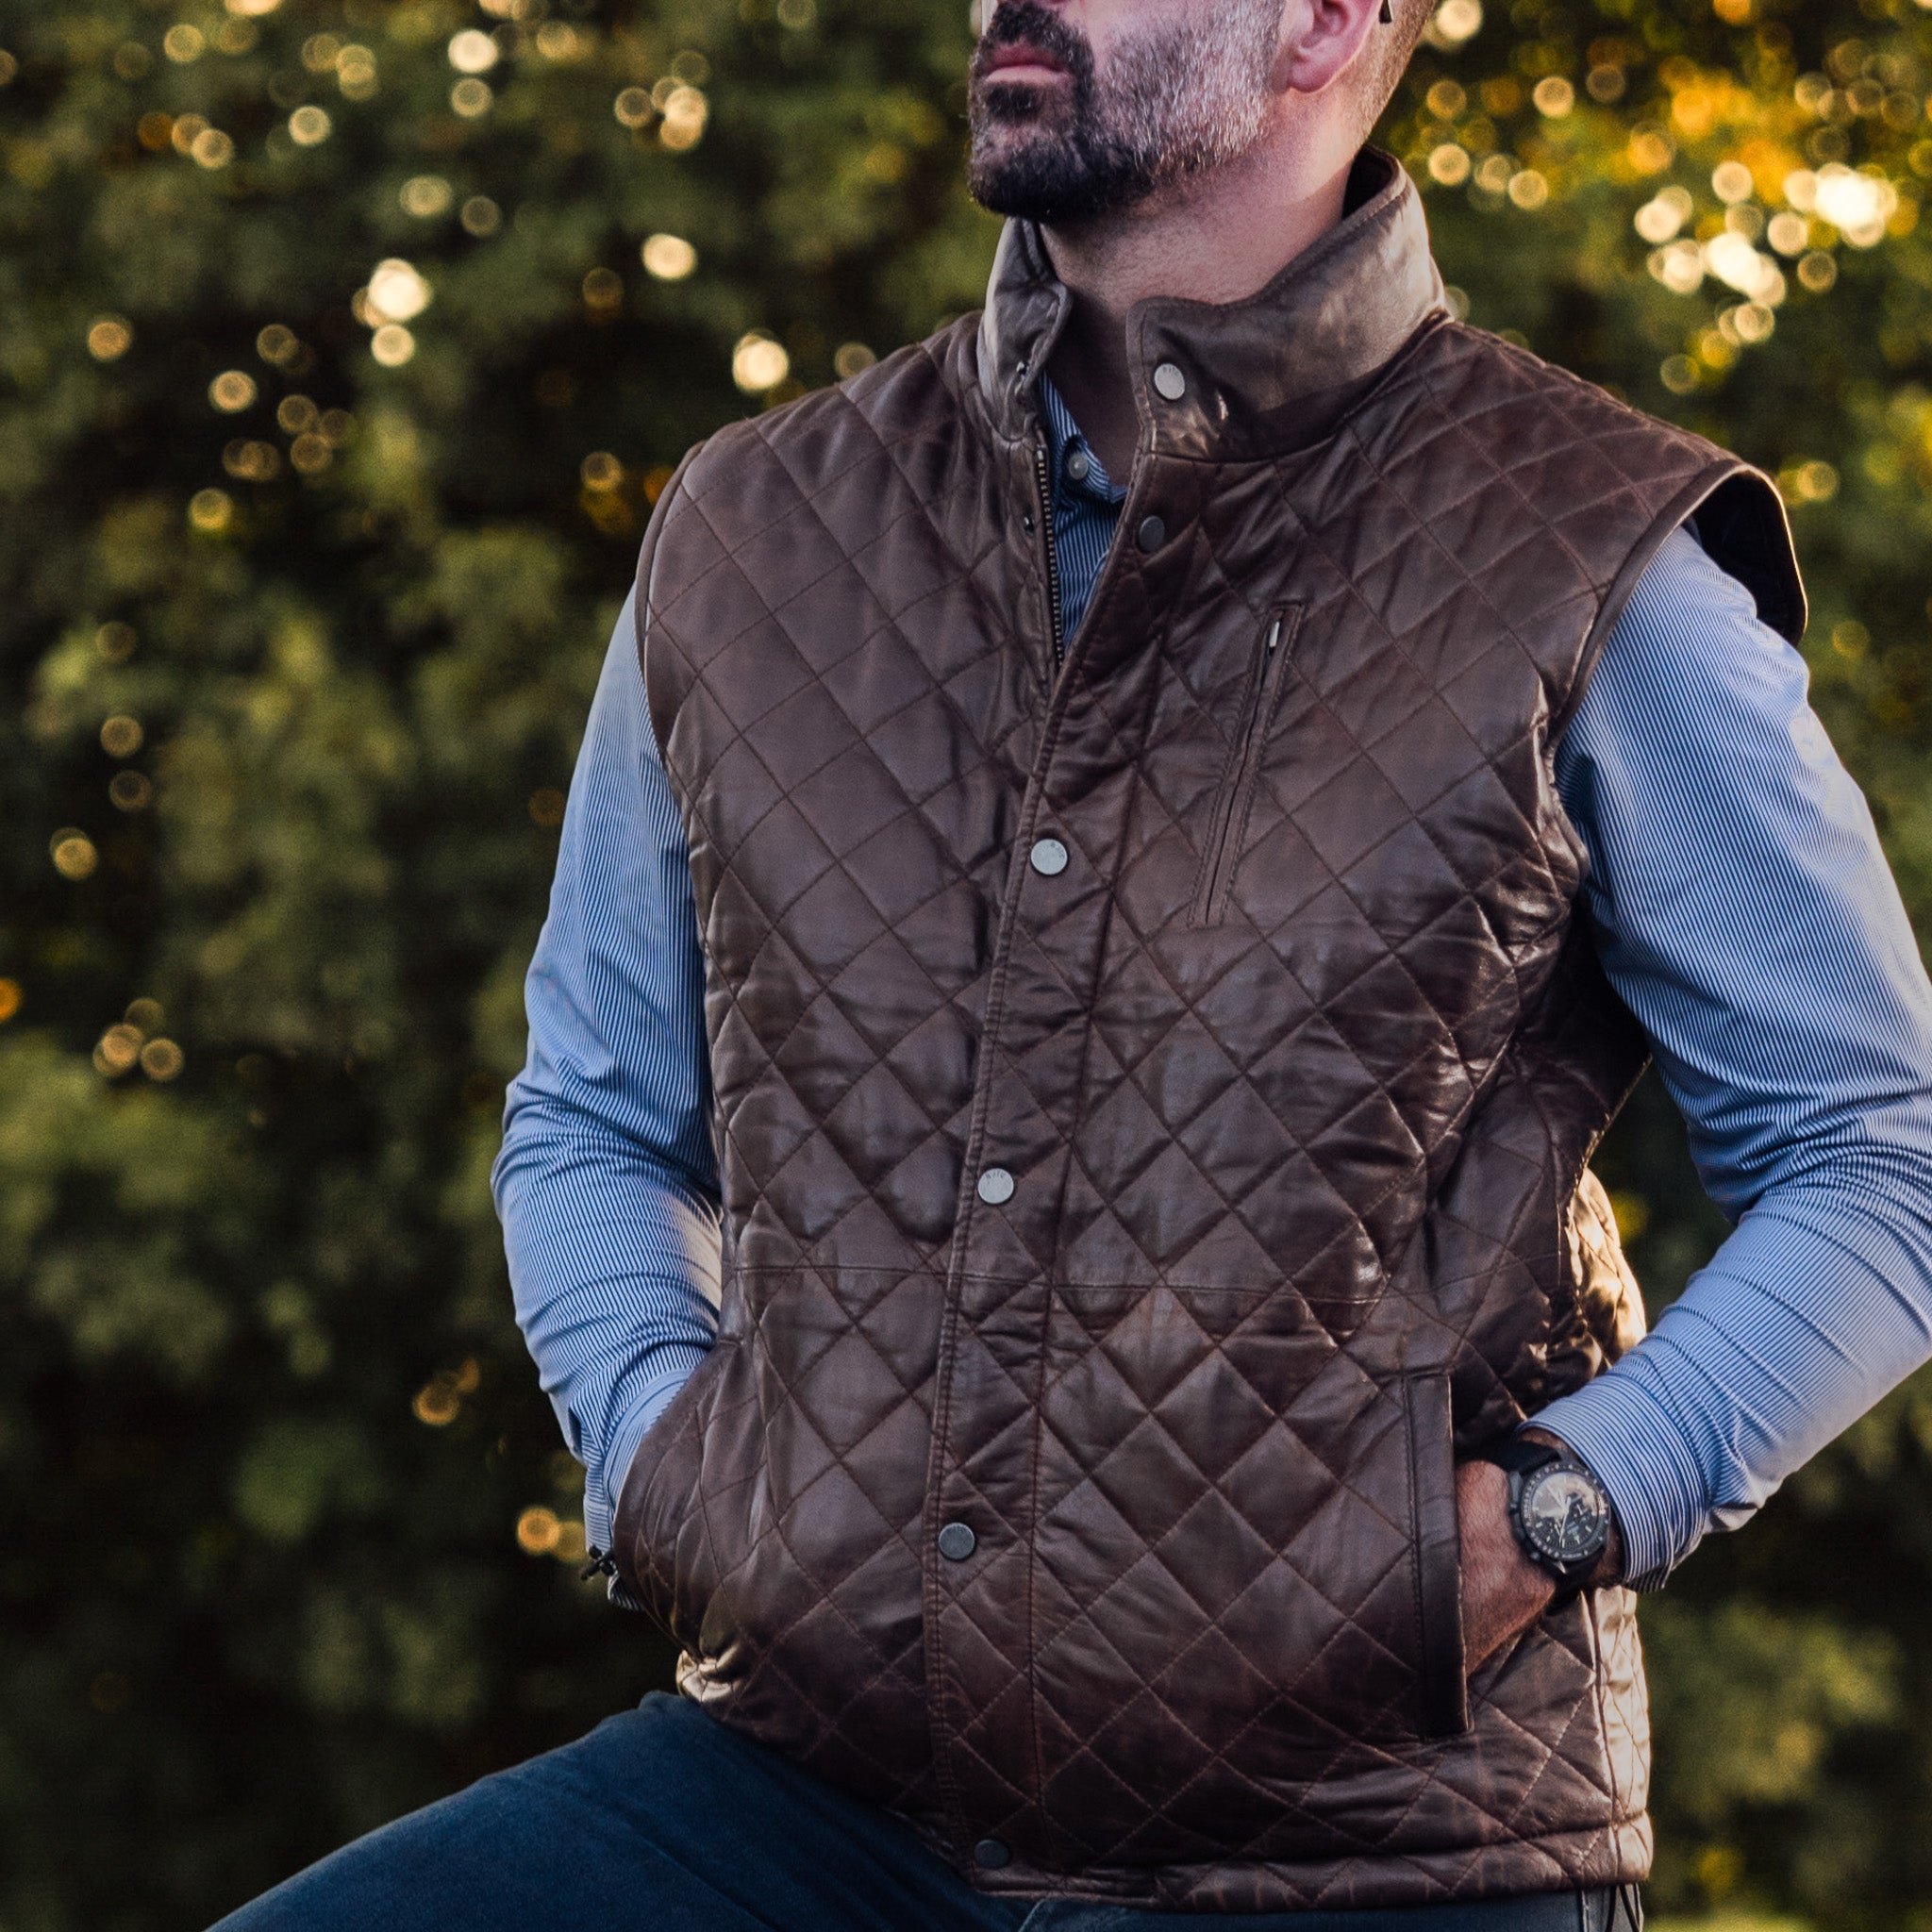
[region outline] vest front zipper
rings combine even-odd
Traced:
[[[1273,611],[1263,630],[1258,661],[1249,681],[1248,693],[1211,823],[1188,924],[1196,927],[1217,924],[1223,916],[1246,823],[1253,786],[1288,657],[1301,615],[1300,606],[1287,606]]]
[[[1036,443],[1035,462],[1040,498],[1051,637],[1056,665],[1061,662],[1063,647],[1061,594],[1053,525],[1049,459],[1045,443]]]

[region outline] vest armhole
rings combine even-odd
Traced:
[[[1703,472],[1659,512],[1625,559],[1604,598],[1579,658],[1571,684],[1548,734],[1552,746],[1558,741],[1580,705],[1600,653],[1645,571],[1668,537],[1694,516],[1698,540],[1715,563],[1752,592],[1760,619],[1794,646],[1801,640],[1807,624],[1807,602],[1783,501],[1774,485],[1760,472],[1735,459],[1727,459]]]
[[[685,453],[655,503],[641,541],[637,568],[633,617],[636,646],[646,696],[646,710],[661,764],[665,759],[665,734],[660,725],[649,680],[648,638],[649,608],[654,591],[658,550],[674,502],[686,473],[705,444],[701,441]]]

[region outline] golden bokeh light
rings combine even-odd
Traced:
[[[468,234],[480,239],[494,234],[502,225],[502,212],[497,203],[489,196],[480,194],[467,198],[459,210],[459,223]]]
[[[230,370],[218,375],[209,385],[208,399],[216,408],[225,413],[236,413],[251,406],[258,397],[258,387],[254,378],[243,371]]]
[[[641,87],[632,86],[618,92],[613,105],[614,117],[624,125],[630,128],[640,128],[647,124],[655,111],[649,92]]]
[[[109,621],[97,629],[94,641],[97,653],[107,663],[117,664],[125,662],[133,655],[138,643],[138,636],[132,626],[122,621]]]
[[[1478,0],[1441,0],[1441,4],[1437,7],[1424,34],[1431,46],[1442,51],[1460,45],[1479,32],[1483,23],[1483,9]]]
[[[340,92],[348,99],[358,101],[372,97],[378,89],[378,73],[375,56],[369,47],[351,43],[341,50],[335,63]]]
[[[119,359],[132,346],[134,335],[131,325],[123,318],[116,316],[105,316],[97,319],[91,325],[87,337],[87,344],[91,355],[98,361],[108,362]]]
[[[1570,81],[1558,75],[1549,75],[1539,81],[1532,92],[1532,100],[1539,113],[1549,119],[1563,119],[1572,112],[1575,104],[1575,90]]]
[[[215,170],[225,167],[233,160],[236,150],[232,137],[218,128],[209,127],[204,129],[195,136],[190,147],[190,154],[196,163],[205,169]]]
[[[732,374],[735,384],[746,393],[760,393],[777,386],[790,373],[790,358],[783,345],[765,331],[752,330],[742,336],[735,346],[732,360]]]
[[[460,1400],[447,1384],[440,1378],[433,1380],[418,1391],[412,1401],[412,1411],[418,1420],[432,1427],[442,1427],[454,1421],[460,1412]]]
[[[312,147],[328,139],[333,130],[333,123],[327,112],[318,106],[306,105],[295,109],[289,119],[288,131],[291,140],[299,146]]]
[[[370,277],[365,292],[366,308],[376,322],[408,323],[423,312],[434,298],[431,284],[406,259],[391,257],[379,262]]]
[[[153,784],[143,774],[125,769],[113,776],[108,788],[109,799],[116,808],[130,813],[145,809],[153,798]]]
[[[101,727],[99,737],[102,747],[111,757],[124,759],[137,754],[144,741],[144,730],[139,720],[128,714],[116,714],[108,718]]]
[[[477,118],[488,112],[495,101],[493,91],[488,83],[476,77],[471,76],[460,79],[452,87],[449,97],[452,109],[459,116],[471,119]]]
[[[876,355],[867,343],[854,341],[843,343],[836,351],[833,359],[834,372],[841,379],[847,379],[873,366],[877,360]]]
[[[259,483],[271,481],[279,475],[282,467],[281,454],[273,444],[259,440],[235,440],[225,445],[222,456],[225,472],[240,480]]]
[[[206,49],[206,40],[200,29],[189,23],[180,23],[169,28],[163,38],[163,50],[170,61],[179,64],[189,64],[199,58]]]
[[[158,1033],[164,1023],[164,1010],[158,1000],[142,995],[131,1002],[123,1016],[125,1023],[137,1028],[146,1037]]]
[[[333,445],[317,430],[308,430],[294,438],[291,447],[289,460],[297,474],[305,476],[317,475],[330,466],[334,456]]]
[[[185,1066],[185,1055],[177,1043],[166,1038],[158,1038],[148,1041],[141,1050],[139,1059],[142,1070],[151,1079],[158,1083],[170,1082],[179,1076]]]
[[[1472,169],[1472,160],[1468,152],[1457,143],[1443,142],[1431,149],[1427,158],[1427,167],[1432,179],[1445,187],[1458,187],[1469,178]]]
[[[617,489],[624,480],[624,466],[616,456],[608,452],[597,451],[586,456],[580,467],[580,477],[585,487],[594,491],[606,491]]]
[[[688,277],[697,267],[697,251],[687,240],[674,234],[661,232],[650,235],[641,246],[641,264],[653,277],[665,281],[677,281]]]
[[[444,176],[430,175],[411,176],[399,191],[399,202],[405,212],[420,219],[428,219],[446,213],[453,204],[454,194],[451,183]]]
[[[526,1554],[539,1557],[551,1554],[557,1547],[563,1525],[555,1511],[543,1506],[533,1506],[521,1512],[514,1526],[517,1543]]]
[[[97,1041],[92,1058],[97,1070],[108,1077],[117,1077],[131,1071],[139,1062],[143,1038],[138,1028],[124,1023],[108,1028]]]
[[[484,74],[494,67],[500,58],[500,50],[494,38],[488,32],[474,27],[458,32],[448,42],[446,53],[450,65],[460,74],[474,75]]]
[[[708,104],[704,94],[694,86],[680,85],[671,90],[662,106],[662,120],[658,138],[666,148],[681,152],[693,147],[703,135],[708,115]]]
[[[611,316],[622,307],[625,293],[622,278],[608,267],[592,268],[584,277],[580,290],[586,306],[594,318],[603,319]]]
[[[386,368],[398,368],[413,358],[417,346],[414,335],[401,324],[384,324],[375,330],[371,342],[371,353],[377,363]]]
[[[212,534],[225,530],[231,522],[234,508],[233,500],[224,490],[209,488],[197,491],[191,500],[188,509],[190,523],[196,530]]]
[[[18,1013],[23,1002],[23,991],[18,981],[8,977],[0,977],[0,1024],[9,1021]]]
[[[84,831],[69,827],[56,832],[50,841],[49,851],[53,864],[61,876],[72,881],[80,881],[89,877],[97,870],[99,857],[96,847]]]

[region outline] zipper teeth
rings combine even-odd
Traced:
[[[1054,542],[1048,455],[1043,444],[1037,444],[1035,454],[1044,550],[1051,635],[1056,660],[1059,659],[1063,651],[1062,617],[1059,577]]]

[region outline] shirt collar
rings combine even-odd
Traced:
[[[1096,454],[1081,433],[1063,397],[1044,372],[1039,376],[1038,391],[1041,418],[1047,439],[1055,497],[1082,496],[1100,506],[1116,507],[1125,499],[1126,486],[1113,482]]]

